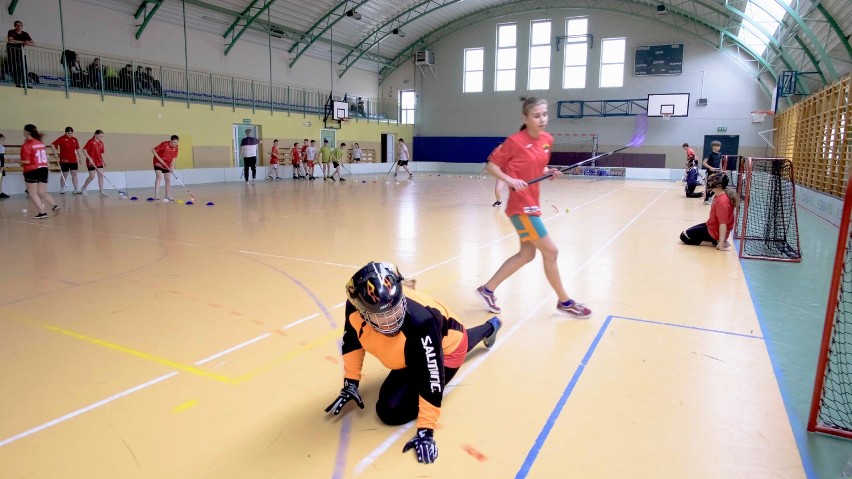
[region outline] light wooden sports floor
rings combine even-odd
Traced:
[[[474,292],[517,247],[517,238],[503,211],[491,207],[493,180],[422,173],[411,183],[365,177],[343,183],[263,181],[252,187],[234,183],[192,187],[200,203],[193,206],[146,202],[152,191],[130,191],[144,201],[53,195],[65,207],[60,215],[41,222],[20,211],[29,207],[21,195],[0,203],[3,286],[0,290],[0,466],[2,478],[478,478],[799,478],[805,475],[737,254],[680,245],[678,232],[707,218],[709,208],[697,199],[685,199],[679,183],[629,180],[563,179],[544,185],[545,224],[560,248],[560,268],[569,293],[594,310],[592,318],[580,321],[559,313],[538,259],[497,288],[504,326],[493,349],[474,349],[446,395],[436,438],[440,454],[436,465],[418,465],[413,452],[400,453],[414,429],[381,425],[373,407],[386,371],[372,356],[367,358],[361,390],[368,407],[362,411],[350,403],[341,418],[326,417],[324,410],[342,386],[338,341],[343,323],[344,282],[368,260],[389,260],[473,327],[489,318]]]

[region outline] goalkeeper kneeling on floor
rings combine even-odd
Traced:
[[[401,425],[416,419],[417,433],[404,446],[403,452],[414,449],[419,463],[433,463],[439,454],[433,434],[437,424],[445,385],[454,377],[469,351],[480,342],[490,349],[502,324],[496,316],[474,328],[466,329],[446,307],[426,294],[414,290],[414,282],[403,278],[395,264],[381,262],[370,262],[355,273],[346,286],[347,297],[342,352],[344,364],[344,381],[340,394],[324,411],[338,415],[348,401],[354,401],[363,410],[364,404],[358,389],[366,351],[375,356],[391,371],[380,388],[376,409],[379,418],[388,425]]]

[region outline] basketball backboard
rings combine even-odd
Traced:
[[[344,101],[333,101],[333,108],[332,117],[334,120],[349,119],[349,104]]]
[[[672,117],[688,117],[690,93],[678,93],[676,94],[648,94],[648,117],[661,117],[668,114]]]

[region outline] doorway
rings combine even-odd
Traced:
[[[737,166],[737,160],[733,156],[738,155],[739,135],[705,135],[702,153],[702,161],[711,151],[711,143],[718,140],[721,144],[720,154],[723,156],[727,155],[731,155],[732,157],[728,159],[728,165],[719,165],[722,166],[728,166],[724,169],[731,170],[736,170]]]
[[[259,125],[245,124],[233,124],[232,131],[234,162],[234,166],[239,167],[243,167],[243,160],[240,153],[240,147],[242,140],[246,137],[245,130],[250,130],[253,136],[259,140],[261,139]],[[258,144],[258,165],[260,165],[263,157],[262,148],[262,144]]]
[[[336,129],[321,129],[320,135],[319,146],[320,147],[324,146],[324,141],[327,140],[330,148],[336,148]]]
[[[395,151],[396,135],[393,133],[381,133],[381,162],[389,162],[393,163],[395,160]]]

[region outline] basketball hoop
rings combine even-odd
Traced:
[[[767,115],[771,116],[774,115],[774,112],[767,110],[760,110],[751,112],[752,118],[752,123],[762,123]]]
[[[661,113],[661,117],[662,116],[664,120],[668,121],[672,117],[673,113]]]

